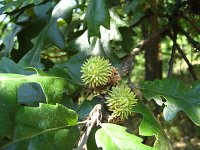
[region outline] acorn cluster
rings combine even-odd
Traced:
[[[121,78],[117,69],[110,64],[108,60],[105,59],[98,56],[99,57],[92,57],[87,60],[86,61],[81,68],[82,75],[81,78],[83,80],[84,84],[88,86],[91,89],[96,90],[94,91],[100,90],[104,90],[104,89],[108,90],[108,88],[105,88],[111,85],[112,89],[108,91],[107,105],[109,110],[112,112],[112,117],[114,118],[118,118],[122,120],[123,120],[129,117],[128,116],[132,111],[133,106],[137,103],[137,100],[135,99],[135,95],[128,86],[124,84],[120,85],[118,85],[118,81],[119,82]]]

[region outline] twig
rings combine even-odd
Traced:
[[[172,36],[171,34],[173,43],[171,55],[169,63],[169,67],[167,77],[170,78],[172,74],[173,67],[175,54],[176,50],[176,46],[177,34],[177,24],[178,12],[176,11],[175,10],[178,9],[181,2],[181,0],[177,0],[176,3],[176,7],[174,8],[177,8],[173,11],[173,16],[171,16],[168,18],[169,22],[172,20],[173,31],[173,35]]]
[[[91,131],[95,124],[96,124],[97,127],[100,123],[102,118],[102,104],[99,104],[95,105],[95,106],[90,113],[87,120],[83,122],[86,122],[86,129],[84,133],[82,135],[79,141],[78,146],[78,147],[73,150],[87,150],[87,141]]]
[[[134,67],[134,63],[133,61],[136,55],[140,54],[144,49],[144,48],[150,44],[155,40],[161,36],[165,35],[168,30],[170,29],[170,25],[168,25],[162,29],[157,33],[153,34],[149,39],[143,40],[139,43],[137,47],[133,49],[130,55],[123,58],[122,60],[122,64],[119,69],[120,76],[122,76],[128,73],[128,83],[132,82],[131,81],[131,74],[132,70]]]
[[[137,47],[132,50],[131,55],[133,57],[137,55],[142,52],[143,49],[150,44],[155,40],[160,37],[160,36],[165,34],[170,28],[170,25],[167,26],[162,29],[157,33],[152,35],[149,39],[142,41],[140,43]]]
[[[177,43],[176,41],[175,45],[176,43],[176,47],[178,51],[181,55],[185,62],[187,63],[189,72],[190,72],[193,78],[193,80],[197,80],[197,77],[195,73],[192,65],[187,58],[185,54],[178,44]],[[172,39],[173,38],[171,34],[168,34],[168,36]]]
[[[143,22],[144,18],[145,20],[146,18],[151,16],[152,14],[152,12],[148,12],[143,16],[138,20],[138,21],[131,25],[130,24],[130,28],[133,28],[137,26],[142,22]]]
[[[173,64],[174,64],[174,60],[176,49],[176,45],[177,33],[176,35],[174,34],[173,38],[172,36],[173,43],[171,55],[169,63],[169,67],[167,77],[170,78],[172,74]]]
[[[187,39],[193,46],[195,48],[198,50],[200,50],[200,43],[196,41],[192,38],[190,37],[189,33],[188,33],[181,28],[179,29],[182,34],[185,35]]]
[[[195,26],[191,20],[187,17],[183,15],[182,16],[183,18],[190,23],[193,28],[200,34],[200,29],[196,26]]]

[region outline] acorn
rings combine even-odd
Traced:
[[[81,78],[85,84],[89,86],[89,88],[93,88],[94,89],[107,85],[112,74],[112,67],[108,60],[105,59],[100,57],[101,56],[94,56],[96,57],[92,57],[87,60],[86,61],[81,68],[81,72],[83,73],[81,77]]]
[[[134,105],[135,106],[137,102],[136,96],[127,85],[123,84],[112,88],[112,89],[108,94],[107,103],[106,101],[109,110],[112,111],[112,117],[116,118],[120,118],[122,120],[127,119],[131,113]]]

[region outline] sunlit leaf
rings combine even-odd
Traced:
[[[29,75],[28,76],[15,74],[10,74],[4,73],[6,74],[0,74],[0,89],[1,87],[0,94],[0,98],[1,96],[0,103],[1,108],[0,111],[0,122],[4,122],[4,126],[0,126],[0,139],[6,136],[10,137],[12,134],[12,128],[14,123],[13,120],[13,115],[15,114],[17,106],[17,91],[19,87],[26,83],[39,83],[45,95],[47,104],[48,103],[53,104],[57,103],[61,101],[64,93],[69,95],[73,93],[76,89],[76,84],[72,83],[72,81],[66,78],[54,76],[52,76],[43,72],[39,71],[38,70],[37,74]]]
[[[103,149],[104,150],[152,150],[153,148],[144,144],[142,144],[142,139],[134,135],[127,132],[125,127],[114,124],[106,123],[102,123],[104,124],[101,124],[102,129],[97,130],[95,137],[97,145],[100,149],[101,146]]]

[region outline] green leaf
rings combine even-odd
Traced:
[[[2,7],[0,9],[0,16],[3,12],[7,11],[11,12],[17,9],[18,9],[18,8],[23,6],[24,7],[30,4],[35,3],[33,4],[37,5],[43,2],[45,0],[26,0],[28,1],[20,0],[16,0],[18,1],[13,1],[8,3]]]
[[[199,92],[200,88],[200,81],[195,82],[191,87],[191,88],[186,87],[181,81],[173,79],[165,79],[163,80],[155,80],[154,82],[148,81],[141,84],[141,90],[143,91],[144,97],[148,100],[154,99],[158,105],[165,105],[163,112],[165,120],[169,121],[173,119],[178,111],[184,111],[191,119],[196,125],[200,126],[200,96]],[[166,102],[161,99],[165,98]]]
[[[42,90],[41,86],[37,83],[26,83],[28,84],[24,84],[18,88],[18,96],[17,100],[18,98],[18,103],[23,105],[34,106],[38,106],[40,102],[41,103],[46,103],[45,96],[45,95]]]
[[[98,147],[102,147],[103,149],[104,150],[152,150],[153,148],[144,144],[142,144],[142,139],[134,135],[127,132],[126,133],[126,128],[115,124],[108,123],[105,123],[101,124],[101,126],[102,128],[97,131],[95,136],[97,145]]]
[[[88,57],[85,53],[81,52],[79,53],[78,53],[74,55],[64,63],[60,65],[62,67],[66,69],[67,69],[67,71],[70,75],[73,80],[73,81],[80,82],[81,82],[81,79],[80,78],[82,73],[80,72],[81,68],[81,67],[84,62]]]
[[[90,150],[98,150],[95,139],[95,134],[98,129],[98,127],[93,127],[95,128],[92,128],[91,132],[88,138],[87,145],[87,149]]]
[[[140,0],[132,0],[130,3],[129,2],[125,8],[125,13],[129,14],[131,11],[134,12],[135,12],[140,3]]]
[[[143,119],[139,127],[139,134],[143,136],[155,136],[156,138],[156,140],[153,147],[154,149],[163,150],[172,150],[172,148],[168,139],[165,133],[160,125],[149,109],[142,103],[141,102],[137,102],[139,103],[133,108],[133,112],[139,113],[143,115]]]
[[[57,148],[62,150],[67,149],[72,149],[79,136],[79,131],[76,125],[77,125],[78,115],[74,111],[67,108],[59,104],[54,105],[44,104],[40,104],[40,107],[27,107],[21,106],[17,109],[15,122],[14,135],[12,141],[4,146],[8,149],[20,149],[22,146],[25,149],[42,149],[46,150],[51,149],[55,149]]]
[[[82,104],[78,107],[76,111],[79,115],[79,119],[82,120],[83,120],[87,117],[94,107],[96,105],[100,102],[99,98],[97,97],[95,97],[91,100],[84,100]]]
[[[3,12],[7,10],[12,8],[12,11],[15,10],[13,8],[17,8],[22,4],[23,0],[19,0],[17,1],[13,1],[5,5],[0,8],[0,14],[1,16]],[[11,6],[12,6],[12,7],[11,8]],[[13,7],[13,6],[14,6],[15,7]]]
[[[63,49],[64,49],[65,45],[65,41],[64,37],[57,27],[57,19],[60,18],[68,18],[69,14],[70,13],[71,13],[73,9],[76,5],[76,2],[73,0],[68,1],[67,4],[66,4],[62,4],[67,1],[63,0],[62,0],[55,6],[52,12],[51,18],[44,28],[43,29],[39,34],[39,35],[32,39],[32,43],[34,44],[33,48],[18,62],[24,66],[30,67],[42,68],[43,66],[40,61],[41,52],[43,47],[44,42],[47,36],[50,40],[50,41],[60,48]]]
[[[49,103],[53,104],[58,103],[62,100],[63,96],[64,93],[71,94],[76,90],[76,85],[66,78],[53,76],[43,73],[45,72],[38,71],[37,74],[29,75],[29,76],[13,74],[6,74],[1,73],[0,76],[0,89],[1,87],[0,94],[0,98],[1,96],[0,103],[0,108],[1,106],[0,113],[0,122],[4,122],[4,126],[0,128],[0,139],[6,136],[10,137],[12,134],[11,130],[14,123],[13,120],[13,113],[14,115],[16,110],[17,104],[17,91],[20,86],[26,83],[39,83],[41,86],[46,98],[47,103]]]
[[[4,56],[0,62],[0,72],[3,73],[8,73],[23,74],[27,74],[27,71],[22,69],[24,68],[20,65],[15,63],[15,62],[8,58],[5,57]]]
[[[87,8],[86,16],[85,17],[85,21],[87,22],[88,34],[88,41],[90,41],[90,37],[94,37],[95,36],[100,38],[101,37],[100,32],[100,27],[101,25],[108,29],[110,28],[110,18],[108,8],[106,6],[106,1],[104,0],[90,0],[90,2]]]
[[[121,44],[124,51],[128,53],[131,52],[132,49],[134,44],[132,36],[133,37],[135,35],[136,35],[134,31],[130,28],[126,27],[119,27],[119,30],[122,36],[122,40]]]
[[[43,64],[42,66],[40,59],[41,53],[41,51],[43,47],[44,42],[48,28],[49,24],[45,26],[43,30],[39,33],[39,35],[35,37],[32,41],[32,42],[34,45],[32,49],[25,55],[22,58],[19,62],[19,64],[26,67],[30,67],[43,68]]]
[[[10,56],[10,54],[12,50],[15,43],[14,39],[18,33],[22,30],[22,27],[18,25],[14,24],[13,23],[11,27],[12,27],[11,31],[7,34],[6,35],[3,40],[3,43],[6,48],[6,51],[4,56]]]
[[[57,20],[60,18],[62,18],[66,20],[67,22],[71,22],[68,20],[71,20],[72,12],[76,5],[76,4],[75,0],[61,0],[54,8],[52,12],[52,17],[50,22],[51,22],[48,30],[47,35],[50,40],[51,41],[57,46],[62,49],[66,48],[65,47],[65,41],[64,37],[58,28]]]

